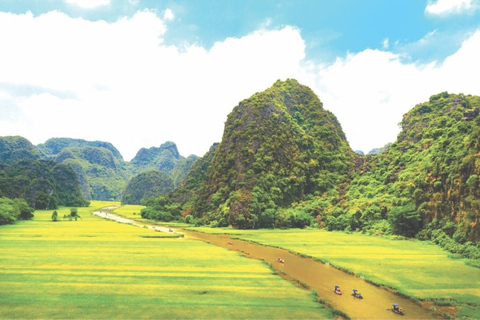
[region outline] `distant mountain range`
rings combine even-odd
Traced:
[[[197,157],[192,155],[186,158],[179,154],[176,145],[172,142],[166,142],[157,148],[141,149],[131,162],[125,162],[120,153],[111,143],[99,141],[88,141],[80,139],[60,138],[53,138],[37,146],[32,145],[27,139],[20,137],[0,137],[0,164],[10,165],[20,160],[46,160],[67,165],[75,172],[81,193],[86,200],[122,200],[124,191],[125,191],[130,180],[145,171],[153,171],[163,172],[168,182],[172,185],[172,189],[182,181]],[[126,203],[139,203],[144,197],[136,198],[129,195]],[[150,193],[153,197],[172,190],[167,189],[159,193]]]
[[[13,195],[7,189],[7,179],[41,179],[35,176],[13,178],[18,161],[50,161],[69,166],[75,173],[84,199],[117,200],[123,199],[124,203],[141,203],[152,197],[161,196],[158,201],[149,201],[149,214],[155,218],[168,213],[171,218],[185,218],[200,225],[221,226],[233,225],[238,228],[285,227],[317,226],[333,230],[360,231],[372,234],[394,234],[432,240],[452,246],[461,245],[462,250],[480,239],[480,97],[443,92],[432,96],[428,101],[418,104],[405,114],[401,122],[402,129],[395,142],[364,155],[352,151],[336,117],[326,109],[312,90],[292,79],[274,82],[273,86],[240,102],[228,116],[221,143],[216,143],[202,158],[180,156],[174,142],[167,142],[158,147],[140,150],[132,161],[126,163],[111,143],[73,139],[54,138],[37,147],[20,137],[0,137],[0,195]],[[54,192],[58,189],[42,187],[43,193]]]

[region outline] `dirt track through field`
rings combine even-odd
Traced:
[[[283,249],[265,246],[236,239],[232,239],[227,235],[217,235],[186,231],[186,237],[197,239],[240,252],[247,257],[266,261],[283,277],[309,289],[315,289],[320,299],[324,300],[334,308],[343,312],[353,319],[437,319],[442,318],[429,310],[420,306],[411,300],[400,296],[391,291],[369,283],[362,279],[310,258],[305,258]],[[398,303],[406,314],[402,316],[394,313],[390,309],[393,303]],[[353,289],[357,289],[363,295],[364,299],[355,298],[351,294]],[[334,294],[334,285],[339,285],[343,292],[342,296]],[[284,259],[284,264],[277,261],[278,257]]]
[[[245,257],[262,260],[271,265],[273,269],[277,271],[280,276],[310,290],[316,289],[318,297],[334,308],[341,311],[353,319],[440,319],[441,317],[411,300],[400,296],[390,290],[379,287],[357,277],[320,262],[291,253],[286,250],[253,243],[237,239],[232,239],[227,235],[209,234],[184,230],[173,230],[169,228],[144,224],[112,214],[106,211],[95,211],[93,215],[140,227],[147,227],[155,231],[184,233],[186,239],[196,239],[242,253]],[[393,303],[399,303],[405,314],[403,315],[394,314],[390,309]],[[353,289],[357,289],[363,295],[363,299],[354,298],[351,294]],[[336,295],[333,289],[337,284],[342,289],[343,295]],[[284,263],[277,262],[279,257],[283,259]]]

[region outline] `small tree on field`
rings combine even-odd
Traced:
[[[73,219],[75,219],[76,222],[78,218],[82,219],[81,218],[78,214],[78,209],[76,208],[71,208],[70,213],[70,215],[68,216],[70,220]]]
[[[52,221],[56,222],[54,221],[58,221],[58,214],[56,210],[54,211],[53,212],[51,217]]]

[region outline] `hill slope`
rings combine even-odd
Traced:
[[[335,116],[323,108],[322,104],[313,91],[294,80],[278,81],[269,89],[240,102],[228,116],[222,140],[215,152],[207,173],[205,182],[198,193],[198,198],[194,206],[194,214],[208,222],[215,221],[222,225],[232,224],[240,228],[253,228],[267,224],[261,215],[269,214],[267,210],[286,207],[294,202],[335,189],[346,181],[348,172],[353,166],[353,153]]]
[[[18,136],[5,136],[0,138],[0,163],[5,164],[10,164],[16,161],[26,159],[35,160],[40,158],[40,154],[33,144],[28,140],[22,137]]]
[[[69,166],[52,161],[23,159],[10,164],[0,164],[0,197],[6,197],[11,199],[18,198],[24,198],[30,206],[36,209],[52,209],[58,206],[87,206],[88,202],[83,197],[80,191],[78,180],[74,172]]]
[[[478,188],[480,171],[480,97],[460,94],[449,94],[445,92],[433,96],[426,102],[419,104],[405,114],[401,123],[402,129],[397,140],[377,155],[364,157],[365,162],[349,186],[345,195],[332,202],[328,199],[317,200],[316,206],[324,208],[320,211],[321,220],[332,230],[361,230],[377,234],[392,233],[425,239],[448,236],[463,244],[466,240],[476,241],[480,240],[480,193]]]
[[[152,170],[148,171],[145,171],[132,178],[126,187],[122,197],[122,204],[142,204],[149,198],[161,196],[171,192],[174,188],[172,179],[164,172],[157,170]]]

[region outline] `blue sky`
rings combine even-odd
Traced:
[[[174,141],[183,155],[203,155],[212,143],[220,141],[226,116],[240,100],[269,87],[276,79],[295,78],[313,89],[327,108],[338,117],[353,149],[366,152],[394,140],[403,114],[416,104],[441,91],[480,94],[474,80],[479,71],[480,41],[480,0],[340,0],[230,1],[80,0],[0,0],[0,30],[10,30],[0,35],[0,87],[0,135],[22,135],[38,145],[51,137],[64,136],[112,142],[129,161],[141,147],[157,146],[168,140]],[[82,125],[73,126],[66,124],[73,119],[86,123],[92,119],[105,121],[105,125],[89,131]]]

